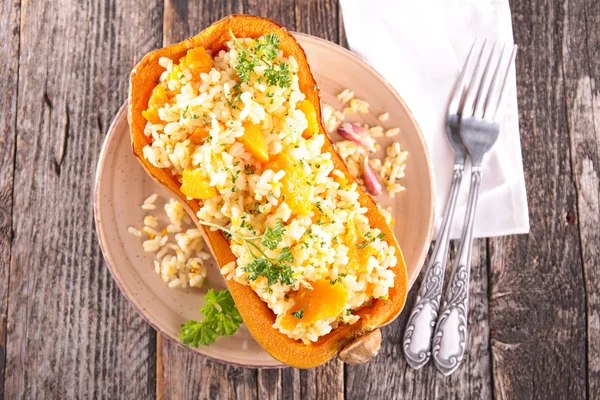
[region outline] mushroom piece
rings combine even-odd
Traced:
[[[347,345],[340,351],[338,357],[344,362],[351,365],[362,364],[369,361],[376,356],[380,348],[382,336],[379,329],[376,329],[368,333],[355,339]]]

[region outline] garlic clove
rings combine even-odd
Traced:
[[[363,178],[364,184],[367,190],[371,195],[376,196],[383,194],[383,188],[381,183],[377,175],[369,163],[369,158],[367,155],[364,160],[363,167]]]
[[[374,140],[370,136],[366,130],[359,126],[355,124],[344,122],[339,126],[337,131],[339,135],[346,139],[358,144],[370,150],[374,148]]]

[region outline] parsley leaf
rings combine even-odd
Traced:
[[[191,320],[181,325],[179,338],[183,344],[192,347],[197,347],[214,343],[217,337],[222,336],[230,336],[235,333],[243,321],[229,290],[216,291],[211,288],[205,296],[206,304],[200,311],[204,315],[204,319],[200,322]]]
[[[219,229],[231,238],[234,237],[244,242],[253,259],[242,269],[248,273],[247,279],[252,281],[257,279],[262,276],[268,279],[268,287],[279,281],[282,285],[292,285],[294,281],[292,268],[287,263],[293,263],[293,255],[289,247],[284,247],[276,258],[269,257],[265,252],[254,240],[262,239],[260,244],[271,250],[275,250],[283,239],[283,235],[285,228],[281,219],[277,219],[273,227],[267,228],[265,232],[262,236],[250,237],[246,237],[227,228],[211,223],[200,220],[200,224]],[[259,256],[254,252],[259,252]]]
[[[268,248],[268,249],[273,250],[277,247],[278,243],[282,241],[285,228],[282,223],[282,221],[279,217],[273,227],[270,227],[266,229],[262,239],[261,244]]]
[[[269,287],[279,281],[283,285],[289,285],[293,284],[293,280],[292,276],[293,272],[290,266],[285,264],[277,264],[272,261],[265,258],[255,258],[244,267],[244,271],[249,273],[248,278],[250,280],[255,280],[262,276],[267,278]]]
[[[244,172],[246,175],[250,175],[255,173],[255,168],[251,168],[253,167],[250,165],[245,165],[244,168]]]
[[[282,62],[275,62],[280,46],[280,41],[276,34],[266,34],[263,42],[257,42],[254,46],[249,49],[243,46],[230,31],[234,44],[240,51],[235,68],[240,80],[237,84],[250,82],[250,74],[255,72],[256,67],[262,64],[266,67],[264,73],[264,77],[269,85],[283,88],[287,88],[291,86],[291,71],[288,63]],[[235,104],[235,101],[230,102]]]
[[[237,62],[235,69],[240,79],[240,82],[246,82],[250,81],[250,73],[254,72],[255,68],[259,65],[255,58],[250,59],[247,51],[241,53],[238,57]]]
[[[268,84],[272,86],[277,86],[283,88],[287,88],[291,86],[291,75],[288,63],[281,63],[277,65],[272,65],[264,71],[264,75]]]
[[[303,318],[304,310],[304,308],[301,308],[303,309],[291,313],[292,316],[299,319]]]
[[[369,231],[365,233],[364,238],[365,239],[363,243],[356,244],[356,246],[360,249],[364,249],[377,239],[381,240],[385,238],[386,234],[382,233],[376,236],[377,237],[372,237],[372,233],[373,232]]]
[[[278,261],[283,262],[288,262],[292,263],[294,261],[292,252],[291,251],[290,247],[285,246],[282,250],[277,258]]]
[[[279,49],[280,45],[280,41],[276,34],[272,33],[265,35],[264,42],[257,43],[253,48],[253,50],[258,57],[263,58],[269,61],[274,60],[277,56]]]

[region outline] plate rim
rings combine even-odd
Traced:
[[[94,177],[93,208],[95,230],[103,257],[113,280],[116,284],[124,298],[130,303],[141,317],[159,334],[181,347],[196,353],[209,360],[238,367],[268,369],[276,369],[288,367],[274,358],[275,364],[246,364],[214,357],[201,351],[201,348],[191,348],[182,344],[176,337],[164,331],[152,321],[135,299],[133,295],[127,291],[117,271],[116,263],[109,249],[108,242],[101,218],[100,203],[101,181],[103,176],[107,150],[109,142],[113,137],[114,131],[117,124],[122,118],[127,118],[127,111],[129,100],[127,99],[121,106],[113,118],[105,135],[99,155]],[[308,34],[292,31],[293,35],[307,41],[311,41],[343,54],[358,63],[372,74],[390,91],[406,112],[411,124],[415,127],[419,142],[423,148],[427,167],[430,176],[429,187],[431,194],[430,209],[426,242],[421,252],[413,279],[408,281],[407,292],[411,289],[417,277],[421,271],[432,240],[435,218],[435,185],[433,177],[433,169],[429,150],[420,127],[408,105],[400,95],[382,75],[364,60],[349,50],[331,41]],[[321,103],[321,92],[319,87],[319,99]]]

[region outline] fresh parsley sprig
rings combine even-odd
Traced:
[[[253,281],[262,276],[268,279],[268,287],[279,281],[283,285],[292,285],[294,281],[293,276],[293,272],[289,263],[293,263],[293,255],[290,248],[287,246],[282,249],[276,258],[269,257],[261,247],[255,242],[260,240],[260,244],[270,250],[275,250],[282,241],[285,230],[281,219],[277,219],[273,226],[266,229],[263,235],[257,236],[244,236],[239,234],[219,225],[200,220],[201,224],[218,229],[230,236],[242,240],[253,258],[244,268],[244,271],[248,273],[248,279]]]
[[[229,290],[216,291],[211,288],[205,296],[206,305],[199,310],[204,315],[204,319],[200,322],[193,320],[188,321],[181,325],[179,338],[183,344],[192,347],[198,347],[214,343],[217,337],[222,336],[229,336],[236,332],[243,321]]]
[[[288,63],[282,62],[275,62],[280,46],[280,41],[276,34],[266,34],[263,42],[258,42],[250,49],[244,47],[230,29],[230,34],[235,46],[241,51],[238,57],[235,69],[240,79],[240,83],[246,83],[250,81],[250,73],[254,73],[256,68],[262,63],[265,67],[264,76],[268,84],[272,86],[277,86],[281,88],[287,88],[291,86],[291,71]]]

